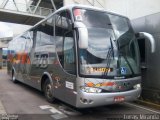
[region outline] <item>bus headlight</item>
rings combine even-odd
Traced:
[[[81,87],[81,89],[83,92],[90,93],[101,93],[102,91],[103,90],[99,88],[87,87]]]
[[[141,84],[136,84],[135,86],[134,84],[134,89],[138,89],[141,88]]]

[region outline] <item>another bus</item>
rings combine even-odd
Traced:
[[[44,92],[46,98],[49,102],[53,102],[56,98],[78,108],[83,108],[99,106],[117,103],[127,101],[132,101],[138,98],[141,92],[141,82],[140,61],[138,43],[134,32],[128,18],[93,7],[78,5],[73,5],[61,8],[45,19],[35,25],[30,29],[12,40],[9,44],[8,51],[8,72],[12,77],[12,81],[15,82],[19,81]],[[138,36],[147,38],[151,41],[152,52],[155,52],[155,47],[154,40],[150,34],[146,33],[139,33]]]

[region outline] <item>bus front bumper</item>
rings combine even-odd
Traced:
[[[79,108],[84,108],[93,107],[106,105],[118,103],[129,101],[133,101],[135,100],[139,97],[140,97],[141,92],[141,88],[137,88],[139,89],[135,89],[128,91],[123,92],[107,93],[87,93],[80,90],[79,93],[78,95],[77,93],[77,102],[76,107]],[[117,100],[114,99],[117,98],[119,97],[119,99]],[[123,98],[123,99],[120,98],[124,97]]]

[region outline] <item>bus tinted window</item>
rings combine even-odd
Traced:
[[[36,47],[46,45],[54,44],[53,36],[54,32],[53,30],[55,29],[53,27],[54,23],[53,18],[51,18],[49,19],[38,26],[36,29],[37,33],[36,31]]]

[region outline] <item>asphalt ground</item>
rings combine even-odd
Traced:
[[[111,105],[100,107],[84,109],[76,109],[62,102],[57,100],[57,102],[52,104],[48,103],[45,99],[43,93],[33,88],[21,83],[14,84],[11,80],[10,76],[7,75],[6,69],[2,69],[4,70],[0,70],[0,119],[5,120],[9,118],[11,120],[64,120],[159,120],[160,118],[160,111],[141,105],[134,103],[123,103]]]

